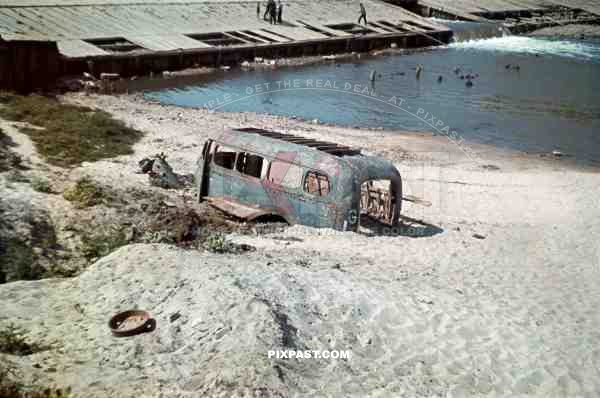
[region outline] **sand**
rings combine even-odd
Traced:
[[[269,235],[230,234],[229,239],[255,246],[257,251],[242,255],[222,255],[178,249],[167,245],[129,245],[101,259],[75,279],[12,283],[0,286],[0,326],[11,321],[30,331],[31,338],[60,348],[10,360],[17,362],[26,380],[72,387],[75,397],[188,396],[391,396],[598,396],[600,392],[600,287],[598,171],[569,164],[567,160],[506,151],[469,143],[458,145],[441,136],[350,129],[256,114],[222,114],[146,103],[135,97],[69,95],[66,101],[99,107],[147,133],[131,156],[83,165],[70,173],[88,174],[105,183],[140,189],[148,186],[146,176],[134,174],[139,158],[163,151],[176,172],[191,173],[204,140],[228,127],[251,125],[359,146],[392,159],[403,174],[406,191],[432,202],[431,208],[405,205],[405,215],[419,221],[389,237],[294,226]],[[155,332],[131,338],[117,339],[109,334],[107,319],[117,311],[136,307],[148,310],[158,323]],[[268,359],[267,350],[286,348],[351,350],[350,360]]]

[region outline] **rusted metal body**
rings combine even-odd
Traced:
[[[198,162],[196,176],[199,192],[199,200],[206,200],[213,206],[242,219],[251,220],[266,216],[279,216],[289,223],[343,230],[354,230],[358,229],[361,212],[392,226],[397,224],[401,209],[402,183],[400,174],[391,162],[383,158],[363,155],[359,150],[327,142],[253,128],[231,129],[217,139],[207,141]],[[361,200],[363,184],[373,180],[389,182],[387,190],[371,187],[369,201]]]

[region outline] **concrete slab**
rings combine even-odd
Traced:
[[[124,0],[0,0],[0,35],[16,35],[42,37],[63,43],[59,46],[64,55],[82,57],[121,51],[129,46],[102,46],[99,52],[90,41],[114,39],[117,44],[126,40],[137,45],[147,51],[167,51],[235,45],[257,45],[276,42],[309,41],[351,37],[359,32],[351,30],[339,29],[331,25],[356,24],[359,16],[358,2],[351,0],[330,0],[325,3],[318,0],[284,1],[284,24],[272,25],[256,15],[256,2],[235,0],[169,0],[169,2]],[[367,13],[367,18],[371,20],[389,20],[392,24],[417,22],[421,27],[415,27],[414,32],[427,32],[431,29],[449,30],[443,26],[432,24],[423,18],[396,6],[377,0],[363,0]],[[390,34],[386,30],[376,26],[366,26],[375,34]],[[198,38],[205,34],[215,34],[214,39],[204,42]],[[233,37],[217,38],[224,32],[234,32]],[[242,31],[256,32],[262,36],[245,36]],[[262,11],[266,10],[263,2]]]

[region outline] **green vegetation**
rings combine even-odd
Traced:
[[[132,153],[131,147],[142,137],[142,133],[126,126],[123,122],[115,120],[106,112],[85,107],[66,104],[62,104],[55,99],[37,95],[22,96],[6,93],[0,93],[0,117],[13,121],[26,122],[34,126],[21,128],[22,132],[30,136],[38,151],[49,163],[59,166],[66,167],[80,164],[85,161],[93,161]]]
[[[123,231],[121,230],[117,230],[113,231],[108,231],[104,233],[97,233],[90,235],[84,235],[81,237],[82,245],[81,251],[83,256],[89,261],[105,256],[109,254],[116,249],[127,244],[128,242]]]
[[[213,233],[208,235],[205,239],[203,243],[203,248],[211,252],[216,253],[231,253],[238,254],[243,252],[252,251],[256,249],[251,246],[244,244],[239,245],[232,242],[228,241],[224,235],[219,233]]]
[[[31,179],[31,185],[33,189],[39,192],[46,193],[50,193],[52,192],[50,184],[48,180],[42,177],[41,177],[36,176]]]
[[[208,236],[204,242],[203,246],[206,250],[217,253],[226,253],[231,251],[230,243],[228,242],[222,234],[213,234]]]
[[[76,182],[75,186],[64,192],[63,196],[65,199],[74,203],[75,207],[82,208],[90,207],[105,202],[107,196],[103,189],[88,177],[83,177]]]
[[[5,398],[67,398],[71,397],[70,389],[47,388],[31,387],[27,387],[22,383],[18,381],[20,379],[14,365],[6,362],[4,363],[0,363],[0,397]]]
[[[28,343],[24,336],[25,332],[13,324],[9,324],[5,329],[0,329],[0,353],[22,356],[30,355],[37,352],[47,350],[47,348],[34,343]]]
[[[41,277],[42,279],[49,278],[68,278],[73,277],[77,274],[76,270],[63,268],[63,267],[57,264],[51,264],[43,273]]]
[[[0,283],[3,283],[18,280],[33,280],[40,279],[43,274],[43,268],[36,266],[36,255],[31,245],[17,238],[11,238],[2,242],[4,249],[0,248]]]
[[[55,276],[60,274],[58,268],[48,269],[41,264],[53,263],[57,244],[55,229],[49,219],[40,215],[31,215],[27,217],[27,225],[28,234],[20,234],[10,230],[11,225],[2,217],[7,210],[0,207],[0,284],[18,280],[37,280],[42,278]]]
[[[21,169],[23,168],[21,156],[17,154],[10,150],[10,148],[16,145],[8,135],[6,135],[0,128],[0,172],[7,171],[13,169]]]

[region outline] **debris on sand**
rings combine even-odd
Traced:
[[[112,317],[108,323],[113,335],[117,337],[130,337],[139,334],[153,331],[156,327],[156,321],[152,318],[148,312],[140,310],[129,310],[117,314]]]
[[[483,165],[480,167],[486,170],[491,170],[495,171],[500,170],[500,167],[497,166],[492,164],[485,164],[487,165]]]
[[[150,184],[156,186],[167,189],[177,189],[187,185],[191,185],[193,181],[193,176],[189,175],[179,175],[173,172],[172,168],[166,160],[166,156],[163,152],[150,158],[146,157],[139,161],[138,163],[141,173],[149,175]]]

